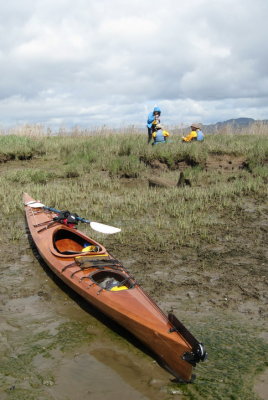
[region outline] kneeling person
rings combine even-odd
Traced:
[[[200,124],[194,123],[191,126],[191,131],[187,136],[183,137],[182,136],[182,141],[184,142],[199,141],[203,141],[204,139],[204,135],[201,129],[201,128]]]
[[[154,131],[152,135],[154,140],[152,144],[153,145],[159,144],[161,143],[165,143],[167,142],[167,138],[171,135],[166,130],[165,131],[163,125],[159,124],[158,123],[155,127],[155,133]]]

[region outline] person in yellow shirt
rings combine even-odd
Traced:
[[[153,139],[153,141],[152,145],[160,144],[161,143],[165,143],[167,142],[167,138],[171,135],[166,130],[165,131],[163,125],[159,124],[156,125],[155,126],[155,130],[152,135]]]
[[[193,123],[191,126],[191,131],[187,136],[183,137],[182,136],[182,141],[184,142],[199,141],[203,141],[204,139],[204,135],[201,129],[201,125],[197,123]]]

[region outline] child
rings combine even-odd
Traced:
[[[182,136],[182,141],[184,142],[199,141],[203,141],[204,139],[204,135],[201,129],[201,125],[197,123],[193,123],[191,126],[191,131],[187,136],[183,137]]]
[[[169,132],[165,131],[163,125],[159,124],[158,124],[154,127],[156,128],[155,132],[152,133],[152,138],[153,136],[154,142],[151,144],[154,145],[162,143],[166,143],[167,142],[167,138],[170,136]]]

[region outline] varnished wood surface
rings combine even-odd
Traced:
[[[185,352],[191,352],[192,346],[177,332],[169,332],[174,328],[164,313],[157,305],[130,276],[126,268],[121,268],[120,274],[129,279],[132,284],[128,290],[114,291],[102,289],[91,277],[99,268],[80,269],[75,262],[75,256],[91,258],[95,260],[104,258],[114,260],[104,247],[78,230],[56,223],[46,229],[42,229],[47,226],[46,221],[52,220],[55,214],[41,209],[37,209],[25,206],[26,217],[31,235],[41,256],[55,274],[74,290],[101,311],[116,321],[128,330],[154,351],[167,366],[174,376],[190,381],[192,373],[192,365],[182,359]],[[101,251],[90,253],[82,253],[82,246],[73,239],[77,235],[78,241],[97,245]],[[54,245],[53,238],[62,228],[65,236],[72,235],[72,239],[65,238],[56,241],[57,251]],[[24,204],[33,200],[27,193],[23,197]],[[77,254],[61,254],[60,251],[77,251]],[[111,267],[106,266],[105,271],[117,271]]]

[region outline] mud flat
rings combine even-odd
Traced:
[[[78,296],[54,278],[47,268],[36,259],[25,235],[16,247],[19,254],[15,255],[10,245],[1,247],[2,260],[6,260],[1,268],[1,334],[0,399],[63,399],[116,399],[125,392],[130,400],[146,399],[162,399],[168,392],[169,374],[159,367],[157,363],[139,347],[130,343],[133,339],[111,321],[93,309]],[[181,397],[176,395],[176,400]]]

